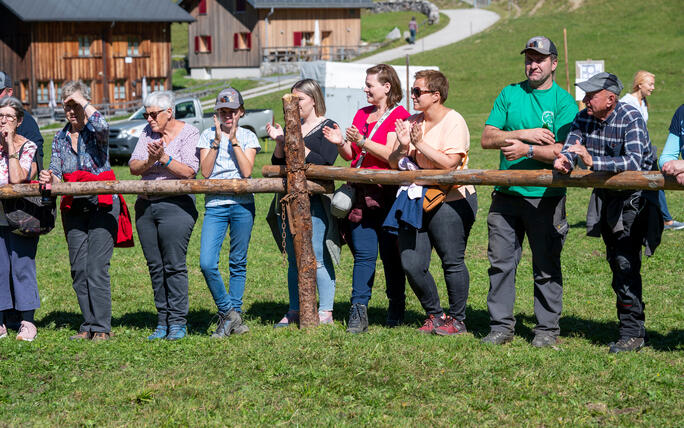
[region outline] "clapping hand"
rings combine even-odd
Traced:
[[[359,142],[363,138],[361,134],[357,128],[353,125],[346,129],[345,137],[346,135],[346,140],[347,140],[354,142]]]
[[[342,146],[345,141],[342,135],[341,128],[335,123],[332,128],[328,126],[323,127],[322,131],[326,139],[330,142],[338,146]]]
[[[148,159],[156,161],[160,161],[160,159],[164,153],[164,149],[163,145],[162,140],[158,140],[152,142],[148,144],[147,148],[148,152]]]
[[[266,131],[270,138],[274,140],[278,141],[278,138],[284,136],[284,131],[281,126],[277,122],[272,125],[269,121],[266,125]]]
[[[412,130],[411,125],[408,121],[404,121],[398,118],[395,122],[395,129],[402,153],[407,153],[411,142],[411,136]]]

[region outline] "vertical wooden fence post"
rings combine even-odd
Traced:
[[[282,97],[285,123],[285,152],[287,168],[287,177],[286,216],[292,233],[295,255],[297,260],[300,309],[300,328],[314,327],[318,325],[319,319],[316,308],[316,261],[312,243],[312,223],[308,190],[305,173],[305,148],[301,132],[298,98],[291,94],[287,94]]]

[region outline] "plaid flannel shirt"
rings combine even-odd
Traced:
[[[578,155],[568,152],[569,147],[579,142],[586,147],[588,152],[592,157],[593,164],[590,170],[599,171],[621,172],[629,170],[638,171],[650,171],[656,169],[657,160],[655,148],[651,144],[645,122],[637,109],[630,105],[619,101],[615,109],[605,121],[601,121],[592,116],[588,115],[586,109],[577,114],[569,132],[561,153],[567,157],[574,166]]]

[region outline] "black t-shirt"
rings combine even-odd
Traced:
[[[333,128],[335,122],[329,119],[325,119],[310,131],[304,138],[305,145],[310,151],[306,158],[306,163],[321,165],[333,165],[337,157],[338,153],[336,145],[327,140],[324,135],[322,129],[326,126]],[[273,153],[271,162],[275,165],[286,165],[286,158],[277,158]]]

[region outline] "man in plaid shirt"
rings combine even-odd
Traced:
[[[641,246],[646,244],[646,255],[652,254],[659,242],[663,227],[662,217],[657,217],[658,204],[655,192],[645,191],[594,189],[590,203],[587,218],[588,235],[599,231],[606,245],[607,258],[613,274],[612,286],[617,296],[616,304],[619,321],[620,341],[610,344],[609,353],[639,350],[645,344],[644,305],[642,298],[641,261]],[[570,173],[578,157],[592,171],[620,172],[629,170],[638,171],[649,171],[658,169],[655,149],[651,144],[645,122],[638,110],[628,104],[617,101],[623,85],[615,75],[604,72],[576,85],[586,92],[584,99],[587,108],[577,114],[564,145],[554,163],[554,168],[562,173]]]

